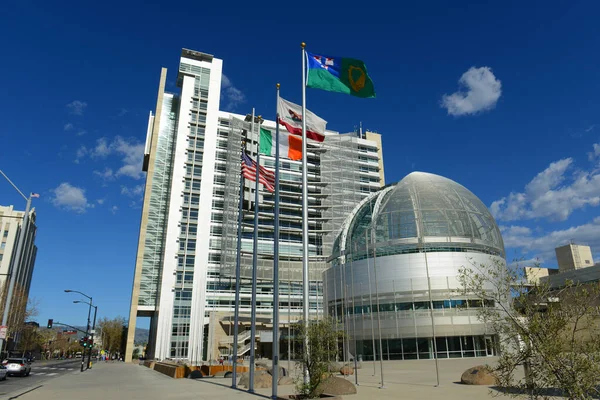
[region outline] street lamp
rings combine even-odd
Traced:
[[[90,348],[88,354],[88,368],[91,369],[91,356],[94,336],[95,330],[95,326],[97,313],[97,309],[98,307],[91,304],[91,302],[89,303],[85,301],[81,301],[77,300],[78,301],[73,301],[73,303],[79,303],[88,304],[90,307],[94,307],[94,315],[92,328],[91,335],[91,343]],[[88,323],[89,325],[89,321],[88,319]]]
[[[89,299],[91,301],[88,303],[86,302],[89,306],[87,322],[86,336],[89,335],[90,325],[90,319],[92,303],[92,297],[87,295],[84,293],[79,291],[67,289],[63,291],[66,293],[77,293]],[[85,349],[82,353],[81,370],[82,373],[84,369],[85,355]]]
[[[9,285],[2,320],[2,326],[6,326],[8,322],[8,319],[13,293],[16,282],[17,273],[22,259],[23,259],[25,237],[27,236],[29,221],[29,213],[31,205],[31,199],[34,197],[39,199],[39,194],[31,193],[27,198],[23,193],[6,175],[1,169],[0,174],[9,182],[26,201],[26,206],[22,228],[20,233],[14,260],[9,271]],[[0,354],[4,343],[4,339],[0,337]],[[13,268],[18,270],[13,271]]]

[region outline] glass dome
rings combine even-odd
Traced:
[[[419,252],[424,248],[428,251],[473,251],[499,255],[504,257],[504,247],[500,231],[487,207],[472,193],[461,185],[449,179],[429,173],[413,172],[396,184],[386,187],[364,199],[354,210],[345,222],[339,237],[335,244],[333,258],[343,254],[353,259],[366,258],[366,240],[371,247],[374,233],[378,255],[386,255]]]

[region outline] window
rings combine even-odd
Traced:
[[[5,230],[3,234],[3,237],[7,238],[5,237],[7,237],[9,232],[7,231],[9,230]]]

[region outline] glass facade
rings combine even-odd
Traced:
[[[144,248],[138,305],[157,307],[161,279],[164,247],[164,239],[167,222],[172,171],[174,139],[177,126],[177,120],[176,115],[178,107],[178,101],[173,95],[165,94],[163,100],[161,113],[162,117],[158,137],[155,156],[154,171],[148,208],[147,228]]]
[[[464,187],[446,178],[428,173],[413,172],[396,184],[388,186],[362,200],[349,215],[334,243],[330,266],[323,274],[326,311],[350,337],[344,352],[370,359],[374,357],[373,342],[377,356],[392,359],[421,359],[433,357],[435,340],[439,358],[469,357],[495,354],[497,337],[491,328],[477,318],[482,307],[496,307],[493,301],[479,298],[462,292],[459,276],[461,268],[488,263],[505,263],[503,242],[498,228],[491,214],[479,199]],[[493,290],[492,284],[484,284],[485,290]],[[383,342],[379,350],[379,335]]]

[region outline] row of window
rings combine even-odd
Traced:
[[[351,314],[366,314],[370,313],[372,308],[376,312],[386,312],[409,311],[427,310],[431,309],[431,302],[427,301],[420,301],[418,302],[404,302],[380,304],[378,308],[376,304],[370,305],[357,305],[353,307],[348,307],[342,308],[341,304],[336,306],[330,305],[329,308],[331,315],[342,316],[342,309],[344,315]],[[439,310],[450,309],[466,309],[488,307],[495,307],[494,300],[484,300],[450,299],[452,300],[433,301],[433,309]]]

